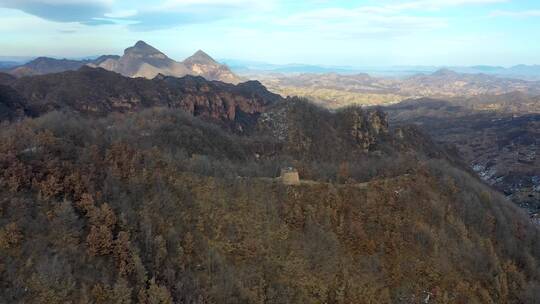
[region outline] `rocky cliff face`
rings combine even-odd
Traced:
[[[377,145],[388,133],[388,122],[386,114],[379,110],[364,110],[354,107],[343,109],[334,114],[329,111],[297,98],[290,98],[285,102],[277,105],[261,115],[258,125],[259,132],[270,135],[284,144],[291,154],[309,158],[316,158],[322,155],[337,160],[354,155],[361,155],[375,149]]]
[[[225,122],[234,122],[235,128],[239,131],[244,131],[244,127],[249,127],[255,124],[258,117],[269,106],[281,100],[280,96],[269,92],[260,82],[253,81],[237,85],[237,86],[220,82],[208,81],[202,77],[186,76],[181,78],[169,77],[165,77],[161,80],[155,78],[154,82],[160,83],[162,81],[168,89],[170,104],[174,107],[178,107],[193,115],[213,120]]]
[[[100,116],[106,115],[111,112],[133,112],[145,108],[158,106],[180,108],[193,115],[218,122],[241,131],[248,125],[253,123],[265,107],[280,100],[281,96],[270,93],[259,82],[250,82],[236,86],[219,82],[208,81],[201,77],[188,76],[181,78],[166,76],[161,76],[151,80],[140,78],[134,79],[101,69],[84,67],[77,71],[70,71],[62,73],[22,78],[14,82],[12,86],[24,97],[28,100],[28,106],[40,114],[53,110],[69,110],[89,115]]]
[[[533,213],[540,212],[540,159],[537,154],[540,146],[540,114],[523,114],[523,112],[532,111],[540,105],[534,103],[537,97],[530,97],[515,101],[515,94],[486,98],[478,98],[450,101],[428,99],[410,100],[384,109],[389,113],[391,122],[396,126],[402,126],[412,124],[427,134],[438,143],[454,147],[470,168],[476,172],[479,177],[513,201]],[[483,106],[483,102],[500,105],[502,110],[476,110]],[[519,93],[516,98],[521,98]]]
[[[365,111],[355,107],[342,110],[338,113],[342,132],[348,134],[350,138],[354,142],[365,152],[369,151],[371,147],[375,144],[379,136],[388,133],[388,122],[387,115],[383,112],[379,110],[373,110]]]

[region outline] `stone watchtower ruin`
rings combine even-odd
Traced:
[[[280,178],[281,182],[286,185],[296,185],[300,184],[300,180],[298,171],[294,168],[290,167],[285,168],[281,169]]]

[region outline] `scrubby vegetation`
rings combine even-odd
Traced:
[[[272,88],[273,91],[285,96],[301,96],[312,100],[322,106],[332,109],[336,109],[347,106],[354,105],[370,106],[394,104],[406,98],[405,96],[388,93],[380,93],[380,94],[333,89],[331,88],[294,87],[281,86],[276,88]]]
[[[417,151],[385,134],[365,151],[330,154],[331,149],[355,149],[357,144],[342,127],[367,115],[352,108],[336,115],[302,102],[292,102],[286,125],[295,135],[284,142],[262,131],[240,137],[174,109],[152,109],[141,113],[112,115],[98,120],[55,112],[11,125],[0,131],[0,302],[53,303],[417,303],[430,297],[429,303],[534,303],[540,297],[539,278],[540,235],[518,210],[471,176],[456,168],[444,154],[430,154],[414,143]],[[301,176],[315,181],[299,186],[286,186],[271,180],[282,166],[293,164],[300,169]],[[292,149],[292,145],[302,145],[303,150]],[[318,129],[307,129],[316,122]]]
[[[493,97],[479,97],[469,100],[465,99],[449,101],[427,99],[411,100],[389,107],[385,108],[393,125],[416,124],[440,144],[455,146],[461,156],[476,173],[494,188],[503,193],[510,199],[533,214],[540,212],[540,158],[536,155],[540,144],[540,115],[520,113],[519,109],[534,112],[534,107],[540,104],[518,94],[525,99],[517,102],[512,99],[513,95],[508,95]],[[477,110],[494,104],[499,104],[491,110]]]

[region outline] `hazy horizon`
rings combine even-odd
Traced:
[[[217,61],[227,64],[232,63],[239,64],[247,66],[252,65],[266,65],[279,67],[292,66],[309,66],[334,69],[349,69],[352,71],[356,71],[360,69],[405,69],[409,68],[420,69],[427,69],[438,68],[442,69],[447,68],[466,68],[479,67],[502,68],[506,69],[518,66],[540,66],[540,64],[528,64],[518,63],[510,65],[491,65],[487,64],[459,65],[406,65],[397,64],[365,65],[360,66],[352,65],[337,65],[317,63],[287,62],[281,63],[262,61],[256,61],[248,59],[236,58],[224,58],[214,57]],[[22,64],[41,57],[44,57],[56,59],[78,60],[95,59],[103,55],[122,55],[122,52],[114,54],[99,54],[83,56],[58,56],[53,54],[49,55],[23,56],[0,56],[0,62],[12,62]],[[175,60],[181,61],[191,55],[187,55],[184,57],[170,57]],[[213,57],[213,54],[208,54]]]

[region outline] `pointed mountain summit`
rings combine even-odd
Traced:
[[[128,48],[124,50],[124,55],[133,54],[144,56],[162,55],[165,59],[167,56],[157,49],[143,41],[139,41],[133,46]]]
[[[191,63],[192,64],[219,64],[218,62],[213,59],[213,58],[203,51],[199,50],[191,56],[184,60],[184,63],[187,64]]]
[[[142,77],[151,79],[160,76],[171,76],[180,77],[188,75],[201,76],[209,80],[217,80],[230,83],[240,83],[240,78],[233,73],[225,66],[220,64],[207,54],[201,50],[198,51],[193,55],[182,62],[178,62],[172,59],[156,48],[141,40],[135,43],[135,45],[126,49],[123,56],[117,58],[111,57],[92,66],[116,72],[129,77]]]
[[[141,40],[136,42],[133,46],[126,48],[122,56],[112,55],[104,55],[92,60],[78,60],[58,59],[42,57],[36,59],[23,65],[14,68],[8,71],[11,75],[18,77],[56,73],[77,70],[83,66],[87,65],[94,68],[98,67],[130,77],[141,77],[152,79],[159,75],[167,76],[182,77],[188,75],[201,76],[209,80],[214,80],[237,84],[242,80],[236,75],[226,66],[219,63],[206,53],[200,50],[182,62],[175,61],[156,48]]]
[[[171,76],[181,76],[185,75],[189,72],[184,65],[171,59],[159,50],[143,41],[139,41],[133,46],[126,49],[125,48],[124,55],[118,58],[110,58],[99,63],[94,67],[99,67],[131,77],[136,77],[153,78],[160,74]]]
[[[194,53],[194,54],[183,61],[183,64],[190,70],[192,75],[198,75],[210,80],[217,80],[230,83],[237,83],[241,82],[241,78],[236,75],[225,65],[221,64],[215,60],[201,49]]]

